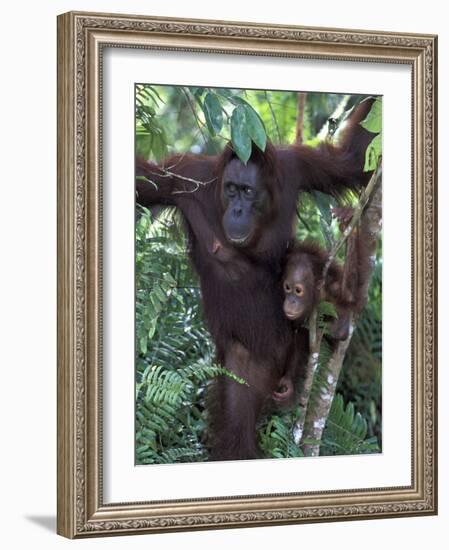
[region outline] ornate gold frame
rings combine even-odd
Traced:
[[[58,523],[58,534],[73,538],[97,535],[171,531],[420,515],[437,514],[436,368],[437,364],[436,239],[436,116],[437,36],[237,23],[72,12],[58,16]],[[413,324],[412,451],[412,485],[406,487],[296,494],[145,503],[104,504],[102,500],[101,381],[102,368],[101,317],[102,264],[101,259],[101,158],[100,151],[101,65],[102,47],[107,46],[313,58],[409,64],[412,69],[413,172],[412,231]]]

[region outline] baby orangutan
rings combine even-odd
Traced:
[[[323,281],[323,271],[328,259],[328,253],[315,242],[305,241],[295,241],[287,254],[283,277],[283,287],[284,297],[283,310],[286,317],[293,322],[296,332],[290,359],[275,391],[272,396],[274,402],[282,408],[289,407],[295,404],[296,388],[301,378],[308,355],[308,330],[304,325],[315,307],[323,300],[333,304],[338,317],[331,322],[328,335],[332,341],[344,340],[349,336],[351,313],[358,315],[365,305],[370,261],[366,244],[367,238],[367,229],[362,222],[350,235],[347,242],[346,264],[344,268],[335,261],[330,264],[325,281]],[[333,215],[339,220],[342,231],[348,226],[353,214],[353,208],[333,208]]]
[[[330,327],[330,336],[335,340],[345,340],[349,333],[349,324],[350,312],[352,303],[348,294],[344,292],[342,287],[343,277],[343,268],[335,262],[331,262],[324,284],[322,278],[323,270],[327,260],[328,256],[325,250],[315,243],[311,242],[296,242],[288,256],[283,280],[284,300],[283,309],[287,318],[300,326],[307,320],[315,307],[323,300],[331,303],[335,306],[337,317]]]
[[[349,336],[350,312],[359,314],[364,304],[363,295],[360,291],[366,279],[366,274],[369,267],[369,258],[363,241],[364,229],[361,225],[355,229],[348,239],[345,269],[334,260],[330,265],[324,282],[323,271],[328,258],[328,252],[314,242],[302,242],[296,241],[287,255],[283,278],[284,302],[283,309],[287,318],[300,325],[306,321],[316,306],[323,300],[329,302],[335,306],[337,317],[330,327],[330,337],[334,340],[344,340]],[[334,208],[333,213],[339,220],[341,230],[345,229],[351,219],[353,212],[352,208]]]
[[[287,255],[283,278],[283,289],[284,295],[283,310],[286,317],[291,320],[295,329],[295,334],[285,371],[272,395],[273,402],[278,408],[285,409],[294,406],[297,400],[297,388],[300,384],[307,361],[309,351],[308,342],[308,329],[304,326],[313,310],[322,299],[334,304],[338,317],[331,322],[329,335],[332,340],[343,340],[349,335],[351,303],[342,291],[343,269],[335,262],[331,262],[324,285],[322,278],[323,270],[328,258],[326,251],[314,242],[302,242],[296,241]]]

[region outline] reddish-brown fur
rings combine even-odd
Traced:
[[[306,321],[313,310],[321,300],[329,301],[335,306],[338,317],[331,327],[331,335],[336,339],[346,339],[349,328],[349,314],[354,304],[347,289],[343,288],[343,268],[335,260],[330,264],[325,281],[323,281],[323,271],[328,258],[327,251],[314,242],[296,242],[287,255],[284,273],[284,278],[289,274],[291,279],[297,268],[301,266],[302,272],[312,275],[308,280],[296,280],[295,282],[302,285],[304,292],[303,300],[307,300],[307,306],[295,323],[300,325]]]

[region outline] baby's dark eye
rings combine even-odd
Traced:
[[[289,282],[285,282],[284,285],[284,290],[286,293],[290,293],[291,292],[291,288],[289,284],[287,283]]]
[[[296,285],[295,290],[295,294],[300,297],[302,297],[304,294],[304,289],[302,285]]]

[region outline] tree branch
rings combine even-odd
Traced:
[[[329,269],[337,254],[340,249],[345,243],[354,230],[361,217],[364,210],[371,196],[380,185],[382,174],[382,168],[380,163],[371,177],[366,187],[362,192],[358,203],[354,209],[354,212],[351,221],[345,229],[341,238],[336,243],[329,253],[328,259],[323,270],[322,280],[325,280]]]
[[[194,185],[193,189],[176,190],[172,191],[172,194],[192,193],[198,190],[202,186],[207,185],[215,181],[216,178],[206,181],[201,181],[180,175],[180,174],[172,172],[171,171],[161,167],[157,167],[163,174],[152,172],[159,177],[173,177],[189,183],[193,183]],[[153,185],[157,190],[158,186],[154,181],[149,178],[145,176],[138,176],[137,180],[138,179],[145,181]]]
[[[293,437],[296,444],[300,444],[304,428],[307,407],[313,383],[314,374],[317,368],[322,336],[323,335],[322,331],[317,329],[317,319],[318,311],[315,307],[310,316],[309,323],[309,352],[304,381],[299,397],[299,416],[293,427]]]
[[[354,327],[352,317],[351,319],[349,333],[347,340],[338,342],[327,364],[320,369],[320,377],[323,381],[319,389],[319,394],[310,400],[307,410],[304,425],[302,446],[305,456],[318,456],[322,436],[331,407],[346,351],[348,347],[352,337]]]

